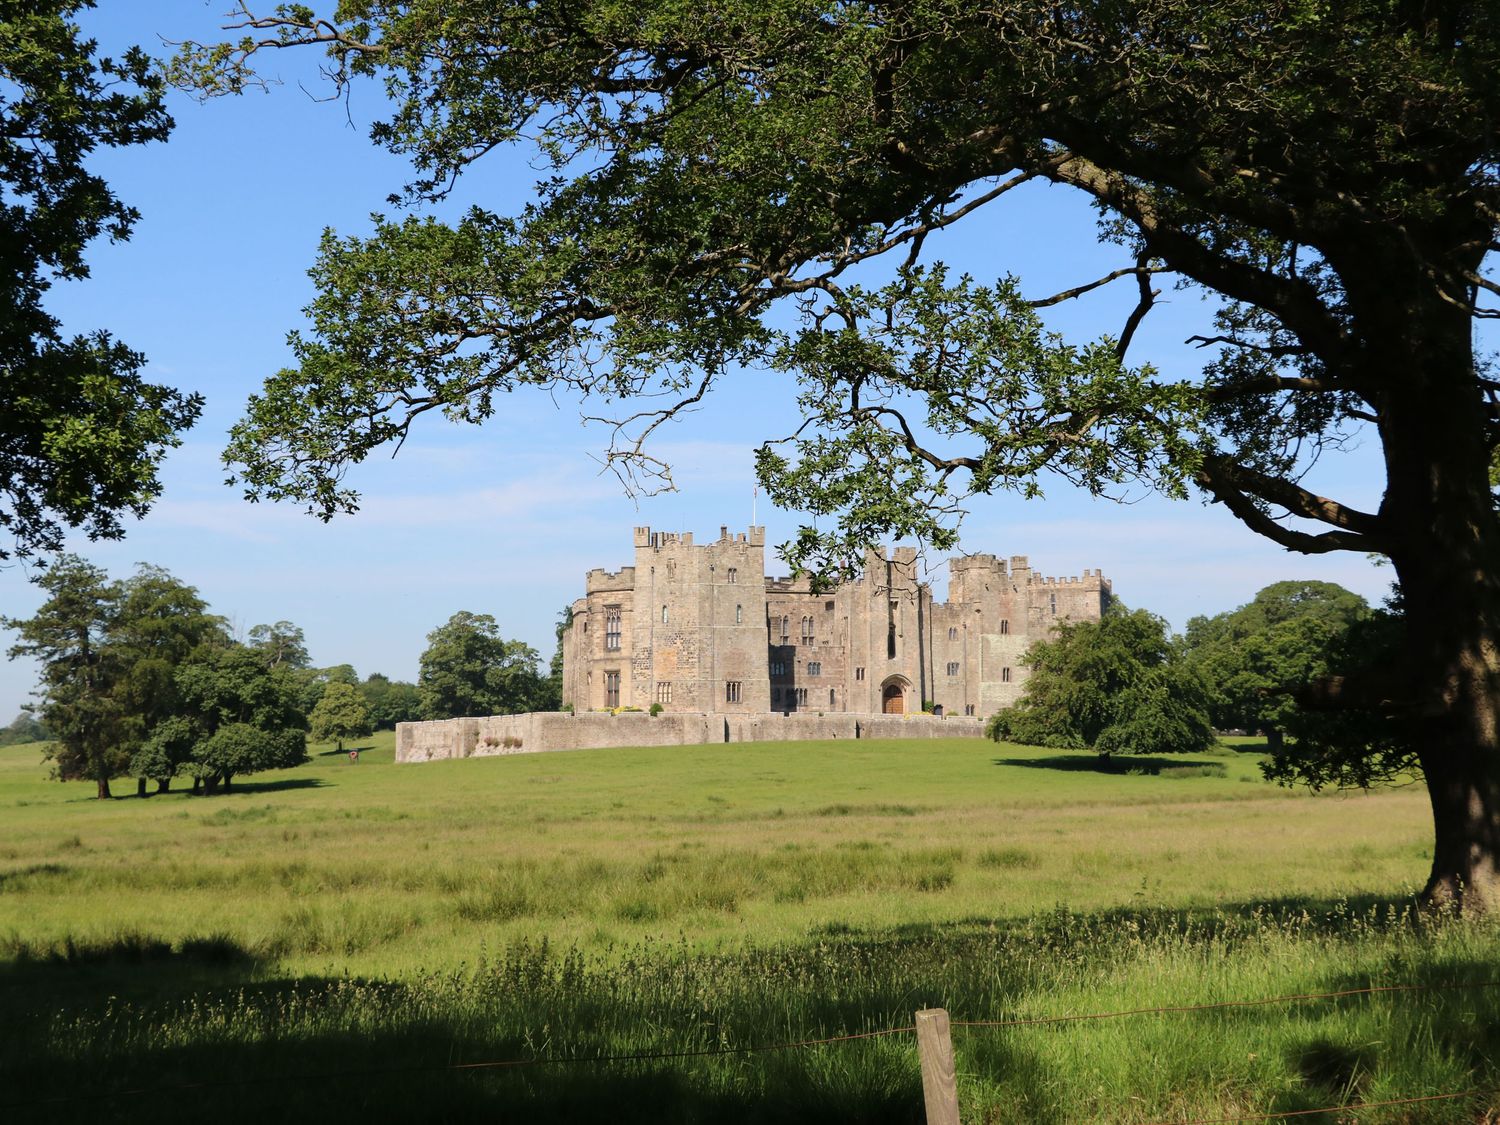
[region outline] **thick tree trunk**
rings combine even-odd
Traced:
[[[1500,779],[1494,766],[1494,749],[1476,749],[1467,756],[1450,743],[1438,753],[1421,753],[1433,813],[1435,857],[1423,897],[1432,905],[1476,912],[1500,910],[1500,831],[1497,827],[1497,812],[1500,808]]]
[[[1284,736],[1282,730],[1275,728],[1266,728],[1264,732],[1266,739],[1268,751],[1274,755],[1280,753],[1284,747]]]
[[[143,777],[137,778],[137,796],[144,799],[147,795],[147,779]]]
[[[1388,479],[1381,515],[1404,601],[1409,642],[1402,668],[1391,670],[1405,681],[1394,711],[1413,743],[1429,789],[1434,825],[1433,863],[1423,897],[1430,904],[1478,912],[1500,910],[1500,530],[1488,484],[1489,451],[1484,432],[1485,407],[1474,379],[1468,317],[1454,317],[1451,309],[1429,307],[1422,315],[1405,318],[1406,335],[1388,340],[1400,369],[1385,376],[1390,391],[1379,404]]]
[[[100,777],[97,781],[97,788],[96,797],[101,800],[112,799],[112,794],[110,788],[108,777]]]
[[[1427,784],[1433,815],[1434,840],[1433,863],[1423,897],[1433,905],[1476,912],[1500,910],[1500,593],[1494,588],[1500,565],[1448,555],[1435,545],[1426,566],[1409,563],[1399,567],[1411,646],[1410,732]]]
[[[171,778],[163,778],[158,780],[157,785],[157,792],[160,794],[168,793],[170,790]]]

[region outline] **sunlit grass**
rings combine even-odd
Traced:
[[[1493,926],[1418,918],[1409,901],[1425,874],[1430,821],[1420,789],[1312,797],[1262,782],[1254,747],[1179,760],[1098,759],[980,742],[765,744],[530,755],[395,767],[386,735],[365,746],[358,766],[320,746],[307,767],[243,780],[230,795],[93,801],[90,788],[47,781],[35,747],[0,750],[0,1068],[13,1077],[0,1099],[27,1120],[369,1120],[920,1121],[921,1099],[910,1036],[782,1052],[495,1071],[443,1071],[451,1062],[754,1046],[908,1024],[915,1008],[942,1004],[960,1021],[1044,1016],[1336,990],[1372,983],[1487,983],[1500,956]],[[1500,1032],[1500,989],[1471,988],[1068,1025],[954,1031],[965,1121],[1148,1121],[1279,1111],[1478,1088],[1462,1102],[1361,1112],[1360,1122],[1476,1120],[1490,1104]]]
[[[1132,904],[1210,907],[1279,897],[1409,893],[1424,876],[1429,813],[1418,790],[1317,798],[1264,784],[1252,755],[1100,763],[1091,755],[1037,751],[970,740],[909,743],[853,742],[591,751],[393,767],[389,734],[364,749],[358,766],[320,746],[307,767],[244,779],[230,795],[204,798],[182,793],[96,802],[87,787],[45,781],[34,747],[0,753],[0,933],[38,949],[134,931],[172,943],[218,933],[294,972],[406,973],[468,962],[479,946],[542,938],[587,949],[681,937],[705,951],[801,939],[835,924],[867,929],[1025,916],[1063,904],[1080,911]]]

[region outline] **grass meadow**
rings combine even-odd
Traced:
[[[1291,793],[1261,780],[1253,743],[1190,759],[1098,758],[970,740],[742,745],[530,755],[395,767],[389,734],[364,743],[358,766],[327,746],[299,769],[244,779],[227,796],[92,800],[89,788],[48,781],[36,746],[0,749],[0,1114],[12,1120],[340,1120],[885,1121],[922,1121],[920,1082],[910,1033],[769,1052],[741,1049],[909,1025],[915,1008],[944,1005],[960,1022],[1029,1018],[1411,984],[1444,988],[1096,1021],[954,1031],[964,1121],[1188,1121],[1364,1104],[1357,1121],[1478,1121],[1500,1104],[1500,948],[1494,925],[1420,917],[1410,903],[1426,872],[1430,819],[1420,786],[1362,795]],[[687,1057],[588,1062],[593,1057],[712,1051]],[[1452,1093],[1462,1098],[1380,1107],[1371,1103]],[[542,1058],[539,1065],[479,1068],[468,1064]]]

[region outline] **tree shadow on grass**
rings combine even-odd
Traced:
[[[608,967],[541,946],[508,948],[473,970],[393,982],[276,975],[231,941],[177,949],[135,938],[0,970],[0,1003],[8,1002],[18,977],[51,986],[0,1023],[0,1070],[20,1080],[0,1093],[0,1117],[44,1122],[318,1120],[321,1125],[405,1121],[701,1122],[919,1123],[923,1118],[916,1052],[909,1033],[809,1047],[670,1059],[645,1057],[657,1052],[757,1046],[909,1024],[914,1006],[944,1005],[957,1020],[996,1019],[1020,1011],[1054,1012],[1058,965],[1094,959],[1113,973],[1134,956],[1151,960],[1180,943],[1184,956],[1254,949],[1268,931],[1325,941],[1434,925],[1403,898],[1290,896],[1192,909],[1147,907],[868,930],[800,945],[696,957],[645,948]],[[1290,1090],[1262,1089],[1265,1112],[1302,1111],[1359,1097],[1366,1075],[1403,1081],[1398,1056],[1422,1036],[1473,1064],[1475,1086],[1493,1082],[1500,1053],[1500,988],[1435,992],[1433,1003],[1381,999],[1404,1024],[1372,1047],[1357,1022],[1291,1025],[1280,1005],[1137,1016],[1195,1026],[1206,1043],[1227,1025],[1283,1054],[1298,1080]],[[955,1035],[961,1083],[986,1084],[1009,1119],[1061,1121],[1095,1095],[1071,1090],[1065,1054],[1047,1047],[1047,1033],[967,1028]],[[1398,966],[1401,983],[1489,980],[1493,959],[1485,942],[1434,945],[1432,955]],[[1383,983],[1335,970],[1286,990],[1320,992]],[[122,1012],[120,1001],[144,973],[155,991]],[[1102,1105],[1130,1106],[1133,1087],[1105,1090]],[[1358,1007],[1370,997],[1307,1001],[1301,1006]],[[1219,999],[1205,980],[1204,999]]]
[[[325,787],[331,783],[321,778],[315,777],[298,777],[263,781],[235,779],[227,793],[222,790],[206,796],[220,797],[241,794],[255,795],[311,789]]]
[[[351,751],[357,751],[362,754],[376,751],[376,744],[372,743],[366,744],[358,744],[351,742],[341,750],[336,748],[320,751],[311,756],[315,758],[336,758],[347,757]]]
[[[1186,768],[1222,768],[1224,764],[1221,760],[1196,758],[1123,755],[1118,754],[1105,757],[1098,755],[1069,754],[1038,758],[998,758],[991,761],[993,765],[1055,770],[1066,772],[1085,772],[1120,775],[1141,774],[1155,776],[1165,769]]]

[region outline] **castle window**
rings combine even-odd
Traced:
[[[830,689],[829,694],[829,707],[834,708],[836,698],[834,689]]]
[[[781,644],[786,645],[790,643],[789,620],[789,616],[783,616],[781,619]]]
[[[656,702],[664,704],[671,703],[672,699],[672,685],[670,681],[657,682],[656,689]]]
[[[855,669],[855,677],[856,681],[863,681],[865,678],[865,670],[862,666]]]
[[[1002,682],[1007,683],[1011,682],[1011,669],[1008,667],[1003,667],[1001,677]]]
[[[1050,608],[1052,616],[1057,614],[1057,596],[1055,593],[1050,595]]]
[[[735,614],[735,621],[737,625],[742,623],[743,619],[743,613],[742,606],[737,604]]]
[[[772,688],[772,700],[773,704],[779,704],[781,697],[781,688],[778,686]]]
[[[960,662],[949,662],[947,665],[947,675],[951,677],[959,675]]]
[[[664,604],[661,608],[661,623],[665,624],[669,623],[669,611],[668,606]]]
[[[804,616],[801,620],[801,643],[805,645],[812,644],[814,639],[814,618],[811,616]]]
[[[674,561],[669,561],[667,564],[667,576],[669,580],[675,579],[676,565]]]
[[[605,607],[605,649],[609,651],[618,651],[621,646],[621,607],[617,605],[610,605]]]
[[[956,640],[958,635],[958,631],[956,627],[949,627],[948,632],[948,639],[951,641]]]
[[[794,690],[795,705],[799,708],[807,707],[807,689],[803,688],[798,688]]]
[[[733,584],[737,583],[737,568],[731,567],[727,569],[727,582]]]
[[[1000,622],[1000,631],[1001,635],[1009,635],[1009,623],[1007,619],[1002,619]]]
[[[824,609],[828,612],[833,612],[835,609],[835,601],[830,600],[825,602]]]
[[[974,704],[967,704],[965,707],[965,712],[964,712],[966,716],[974,716]]]
[[[785,671],[785,665],[783,661],[770,662],[770,676],[777,677],[784,675]]]
[[[896,656],[896,628],[893,622],[888,629],[888,637],[887,646],[889,659],[894,659]]]
[[[741,702],[742,681],[726,681],[726,686],[725,701],[729,703],[737,703]]]
[[[604,673],[605,683],[605,707],[614,708],[620,706],[620,673],[616,671],[608,671]]]
[[[806,672],[808,676],[821,676],[821,662],[811,661],[806,664]]]

